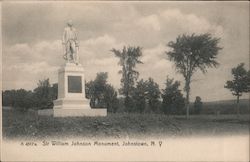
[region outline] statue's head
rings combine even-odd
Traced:
[[[72,28],[73,24],[72,20],[68,20],[67,24],[70,28],[71,26]]]

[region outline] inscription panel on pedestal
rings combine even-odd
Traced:
[[[82,80],[81,76],[68,76],[68,93],[82,93]]]

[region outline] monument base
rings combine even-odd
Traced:
[[[107,116],[107,109],[92,109],[89,104],[90,102],[85,96],[85,86],[84,71],[83,66],[79,64],[77,65],[73,63],[67,63],[61,67],[58,71],[58,99],[53,101],[54,105],[53,109],[49,109],[41,110],[38,111],[38,115],[44,115],[58,117],[68,117],[73,116],[71,117],[82,116]]]
[[[53,109],[91,109],[90,104],[89,105],[90,101],[88,99],[82,98],[61,98],[53,101],[54,105]]]
[[[45,116],[62,117],[72,117],[89,116],[107,116],[107,109],[45,109],[43,110],[38,110],[38,115]]]

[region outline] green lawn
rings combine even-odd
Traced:
[[[249,114],[245,115],[241,115],[240,119],[237,119],[235,115],[218,115],[220,116],[210,115],[193,116],[187,121],[184,116],[170,116],[155,114],[110,114],[106,117],[78,117],[56,118],[44,116],[39,116],[34,112],[24,112],[26,113],[10,110],[3,110],[3,138],[13,139],[16,138],[38,139],[59,137],[64,138],[74,137],[93,138],[98,138],[102,137],[107,138],[143,138],[160,136],[165,137],[188,136],[202,136],[225,135],[244,134],[249,133]]]

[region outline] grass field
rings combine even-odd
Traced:
[[[106,117],[78,117],[56,118],[45,116],[38,116],[36,112],[20,112],[12,110],[3,110],[3,139],[14,139],[22,138],[33,139],[38,139],[59,137],[64,138],[76,137],[91,138],[139,138],[156,137],[160,136],[164,137],[193,136],[209,136],[224,135],[247,134],[249,133],[249,114],[241,115],[239,119],[234,115],[207,115],[193,116],[187,121],[184,116],[170,116],[155,114],[110,114]]]

